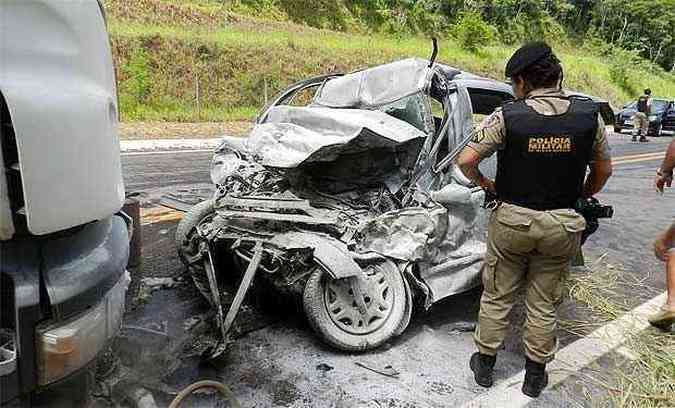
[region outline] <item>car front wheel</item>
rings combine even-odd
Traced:
[[[363,351],[376,348],[400,333],[410,319],[411,306],[411,298],[408,294],[404,277],[391,261],[364,266],[362,277],[335,279],[321,266],[317,265],[306,283],[303,296],[303,306],[310,325],[325,343],[345,351]],[[357,293],[361,293],[361,299],[357,298]]]
[[[193,206],[185,215],[178,225],[175,240],[178,253],[181,260],[187,267],[195,285],[202,295],[211,303],[213,302],[204,262],[201,251],[200,245],[202,240],[197,230],[198,226],[206,222],[210,222],[215,215],[214,204],[212,200],[207,200]]]

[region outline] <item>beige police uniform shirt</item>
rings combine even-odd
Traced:
[[[477,152],[482,159],[486,158],[505,147],[505,123],[502,110],[499,108],[483,120],[474,133],[473,140],[467,145]],[[557,96],[566,96],[565,92],[555,88],[548,88],[531,91],[525,100],[526,104],[542,115],[557,115],[565,113],[568,109],[570,104],[569,100],[557,98]],[[611,158],[611,150],[609,146],[604,122],[598,114],[598,125],[593,150],[592,161],[599,160],[607,160]],[[530,98],[535,96],[538,98]]]

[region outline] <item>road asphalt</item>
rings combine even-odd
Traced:
[[[179,389],[198,379],[210,378],[222,381],[231,388],[243,406],[277,407],[446,407],[466,403],[486,391],[474,384],[468,365],[468,358],[475,348],[469,330],[472,326],[478,309],[479,291],[473,291],[437,303],[427,312],[416,313],[410,326],[404,334],[374,352],[363,354],[341,353],[324,346],[313,334],[300,314],[293,311],[266,311],[257,328],[241,337],[230,347],[226,359],[215,366],[204,366],[196,356],[180,360],[165,380],[171,389]],[[665,288],[661,264],[654,260],[650,247],[654,236],[672,220],[675,192],[669,191],[663,196],[656,195],[651,185],[655,170],[661,159],[654,153],[663,152],[670,138],[652,138],[650,143],[630,143],[630,136],[611,134],[610,139],[614,159],[618,158],[613,177],[598,199],[615,207],[615,219],[603,221],[600,231],[592,237],[585,248],[589,258],[596,259],[602,255],[623,267],[629,273],[644,277],[644,285],[654,289],[626,293],[626,303],[636,306]],[[209,187],[209,152],[180,152],[160,154],[150,152],[146,154],[123,155],[122,160],[127,191],[141,192],[145,207],[156,206],[161,195],[173,191]],[[170,339],[185,337],[185,323],[195,316],[209,311],[208,306],[189,289],[190,283],[183,283],[177,288],[156,291],[126,315],[125,324],[140,327],[160,328]],[[144,264],[134,277],[180,277],[184,271],[173,246],[176,221],[144,225]],[[504,381],[523,369],[523,351],[517,334],[523,315],[521,307],[512,318],[514,329],[500,355],[495,374],[496,382]],[[573,400],[581,406],[590,406],[590,400],[576,388],[564,385],[545,392],[533,406],[566,407]],[[400,373],[395,379],[363,368],[364,365],[379,371],[390,365]],[[143,383],[157,395],[158,401],[170,401],[170,395]],[[561,334],[563,345],[575,340],[574,336]],[[569,305],[562,312],[573,315],[577,311]]]

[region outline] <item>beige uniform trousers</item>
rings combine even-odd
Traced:
[[[636,112],[633,118],[634,134],[639,134],[642,136],[647,136],[649,127],[649,122],[648,118],[646,114],[642,112]]]
[[[484,289],[481,301],[478,323],[474,338],[480,352],[489,355],[496,355],[505,337],[509,323],[508,316],[516,300],[516,293],[521,286],[525,284],[525,303],[527,315],[524,328],[523,339],[527,356],[537,362],[546,363],[552,360],[557,349],[557,340],[555,336],[557,308],[562,299],[564,285],[572,259],[579,249],[581,236],[586,224],[584,219],[573,210],[567,209],[548,211],[537,211],[509,204],[503,203],[491,215],[488,233],[488,247],[482,275]]]

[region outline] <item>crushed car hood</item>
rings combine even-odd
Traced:
[[[224,138],[225,145],[239,150],[243,148],[246,153],[256,158],[256,162],[264,166],[280,168],[294,168],[304,163],[335,160],[340,155],[360,152],[380,147],[393,149],[407,142],[427,137],[425,133],[407,123],[382,112],[356,109],[334,109],[314,107],[300,107],[280,106],[271,109],[266,122],[255,126],[248,139],[243,141],[230,138]]]
[[[428,61],[414,58],[410,58],[345,75],[326,82],[319,92],[314,102],[316,105],[334,108],[369,108],[388,104],[419,92],[424,92],[428,86],[432,72]]]

